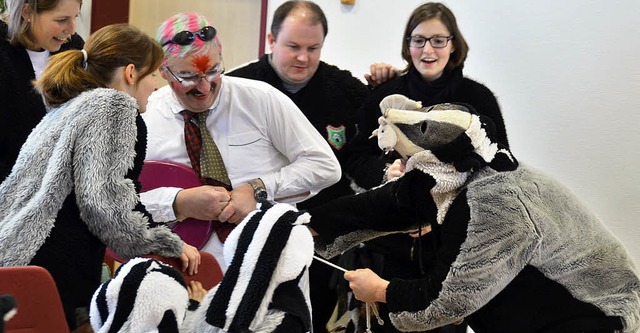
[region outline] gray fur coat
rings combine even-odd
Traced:
[[[135,99],[124,93],[112,89],[100,88],[84,93],[58,108],[51,110],[33,131],[23,147],[12,172],[0,186],[0,266],[26,265],[30,262],[53,228],[58,213],[69,194],[75,192],[77,206],[82,220],[96,237],[123,257],[154,253],[171,257],[180,256],[183,242],[165,226],[150,228],[148,218],[134,208],[140,203],[133,181],[124,176],[133,166],[135,157],[137,104]]]
[[[635,265],[622,245],[590,211],[565,187],[537,170],[522,165],[514,171],[499,172],[487,167],[472,173],[464,186],[470,217],[467,227],[467,235],[442,284],[441,289],[423,309],[391,311],[390,318],[394,326],[403,331],[417,331],[431,329],[455,322],[473,314],[493,299],[527,266],[533,266],[547,278],[560,284],[578,300],[595,306],[608,316],[622,318],[626,332],[637,332],[640,328],[640,281]],[[389,233],[385,231],[349,229],[344,227],[340,233],[316,239],[316,251],[323,255],[331,256],[378,235]],[[387,303],[395,309],[401,309],[413,302],[419,293],[407,294],[399,290],[405,290],[404,281],[393,279],[387,289]],[[324,216],[312,213],[312,227],[317,227],[330,221]],[[331,216],[349,216],[347,212],[332,207]],[[522,309],[513,309],[514,314],[525,310],[527,302],[523,298]],[[388,215],[385,221],[399,221],[398,216]],[[354,210],[353,201],[348,207]]]
[[[527,265],[533,265],[548,278],[561,284],[577,299],[596,306],[609,316],[618,316],[622,318],[627,332],[636,332],[640,327],[640,283],[635,265],[622,245],[604,226],[568,189],[549,177],[533,169],[521,166],[517,170],[508,172],[497,172],[489,167],[473,174],[467,184],[467,197],[471,215],[467,231],[468,235],[442,286],[442,291],[429,307],[418,313],[403,312],[391,314],[392,321],[400,328],[410,330],[415,328],[436,327],[466,317],[483,306],[499,293]]]
[[[392,279],[386,289],[386,302],[392,324],[401,331],[423,331],[466,319],[475,332],[549,332],[551,327],[560,331],[580,332],[590,329],[619,329],[631,333],[640,330],[640,280],[637,269],[623,246],[607,229],[603,223],[564,186],[537,170],[518,164],[509,151],[494,141],[489,121],[460,105],[442,104],[421,111],[407,104],[398,109],[382,106],[383,116],[379,119],[378,144],[382,150],[395,149],[407,159],[405,176],[372,190],[355,196],[340,198],[309,211],[311,217],[310,226],[319,233],[315,244],[316,251],[325,256],[332,256],[373,237],[395,231],[414,230],[427,223],[433,227],[431,242],[433,263],[421,278],[413,280]],[[391,96],[386,102],[414,102],[403,96]]]

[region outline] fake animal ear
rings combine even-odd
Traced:
[[[381,110],[382,114],[384,114],[386,110],[390,109],[407,110],[417,110],[422,107],[422,103],[418,101],[414,101],[403,95],[398,94],[394,94],[386,97],[380,102],[379,106]]]

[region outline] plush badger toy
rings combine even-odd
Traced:
[[[407,160],[405,176],[362,194],[340,198],[308,211],[311,215],[310,226],[320,234],[315,240],[316,251],[324,256],[332,257],[364,241],[390,233],[413,231],[425,225],[432,225],[431,243],[422,245],[434,247],[435,265],[422,278],[414,280],[392,279],[386,290],[386,300],[392,324],[401,331],[424,331],[465,319],[475,332],[636,332],[640,327],[640,281],[634,264],[621,244],[585,206],[560,184],[532,168],[518,164],[509,151],[493,140],[493,124],[464,105],[442,104],[427,108],[403,96],[393,95],[381,102],[382,115],[377,132],[379,146],[386,151],[394,150]]]
[[[180,272],[175,269],[156,260],[145,258],[134,258],[119,267],[112,279],[102,284],[94,294],[90,308],[90,321],[95,333],[120,332],[141,332],[174,333],[178,332],[186,316],[189,302],[189,297],[185,281]]]
[[[313,256],[313,239],[306,225],[310,216],[288,205],[263,203],[260,208],[252,213],[232,231],[225,243],[224,256],[230,264],[222,281],[207,293],[198,307],[191,307],[185,282],[180,272],[155,260],[144,258],[134,258],[119,268],[113,279],[105,283],[96,291],[92,300],[90,314],[92,326],[95,332],[143,333],[148,332],[167,333],[244,332],[265,333],[277,332],[298,333],[309,332],[311,325],[311,310],[308,292],[308,269]]]
[[[306,225],[309,221],[310,215],[299,211],[290,205],[261,203],[260,209],[247,216],[244,221],[235,228],[225,242],[224,252],[225,258],[230,264],[221,283],[208,292],[193,318],[187,322],[186,332],[238,332],[269,333],[273,332],[292,333],[310,332],[311,323],[311,307],[308,292],[308,269],[313,257],[313,239]]]

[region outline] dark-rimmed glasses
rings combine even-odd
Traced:
[[[196,32],[186,31],[182,31],[176,34],[172,39],[167,41],[162,44],[163,47],[167,45],[167,44],[188,45],[194,42],[197,35],[203,42],[210,41],[216,37],[217,32],[215,28],[211,26],[207,26]]]
[[[414,48],[423,48],[428,41],[433,48],[443,48],[447,46],[449,41],[453,39],[453,35],[447,36],[433,36],[429,38],[417,35],[415,36],[406,37],[409,43],[409,47]]]
[[[167,66],[165,66],[166,70],[182,85],[188,87],[197,85],[201,79],[205,79],[206,81],[211,82],[224,73],[224,66],[221,60],[220,63],[208,71],[203,75],[190,72],[180,72],[176,74]]]

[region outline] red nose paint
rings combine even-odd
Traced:
[[[195,56],[192,60],[192,65],[203,74],[208,71],[211,67],[210,62],[211,64],[211,58],[207,55],[198,55],[200,56]]]

